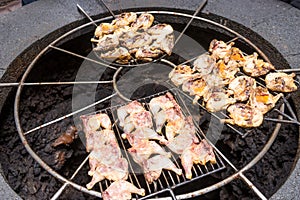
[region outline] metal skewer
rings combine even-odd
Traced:
[[[77,8],[92,22],[96,27],[98,26],[94,21],[84,10],[79,4],[76,4]]]
[[[7,87],[23,85],[26,86],[32,86],[49,85],[70,85],[87,84],[101,84],[112,83],[112,81],[71,81],[69,82],[47,82],[25,83],[0,83],[0,87]]]
[[[181,38],[187,29],[190,25],[193,20],[198,13],[203,9],[207,2],[207,0],[203,0],[198,7],[193,15],[190,20],[185,27],[176,40],[174,44],[175,46],[177,43]]]
[[[110,13],[115,19],[116,17],[116,16],[112,11],[106,4],[103,0],[101,0],[102,3]]]

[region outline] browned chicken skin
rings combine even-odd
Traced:
[[[283,95],[284,94],[280,93],[275,96],[269,93],[268,89],[260,86],[257,86],[253,91],[250,96],[250,103],[251,107],[252,107],[259,110],[264,114],[266,113],[274,107],[276,103]]]
[[[231,119],[225,119],[221,121],[224,121],[226,123],[235,124],[242,127],[247,128],[253,127],[257,127],[261,125],[263,121],[263,113],[259,110],[255,108],[253,108],[249,105],[240,103],[236,103],[228,107],[229,117],[230,115]]]
[[[265,80],[267,88],[268,88],[273,91],[282,92],[292,92],[297,90],[297,86],[295,85],[294,80],[295,75],[294,73],[287,75],[289,74],[283,73],[270,73],[266,76]]]

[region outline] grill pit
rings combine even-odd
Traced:
[[[70,98],[72,93],[72,87],[68,86],[62,86],[53,88],[53,86],[44,86],[36,88],[33,86],[25,89],[22,99],[31,99],[31,101],[22,101],[25,105],[20,110],[23,121],[24,130],[33,128],[37,124],[41,124],[46,121],[70,112],[71,108]],[[52,196],[61,184],[53,177],[44,172],[37,164],[32,165],[33,160],[26,152],[22,145],[18,140],[18,135],[8,136],[1,144],[10,141],[14,141],[11,148],[7,153],[11,151],[15,152],[14,156],[20,152],[24,157],[16,160],[29,160],[25,168],[30,168],[29,173],[22,172],[24,165],[16,167],[17,171],[13,171],[11,165],[3,168],[9,182],[13,182],[20,183],[20,185],[11,185],[18,191],[21,196],[30,193],[30,196],[24,196],[24,198],[38,198],[45,195],[43,192],[49,191],[47,198]],[[274,170],[274,176],[270,175],[271,181],[280,176],[285,178],[290,170],[285,170],[286,175],[282,171],[275,173],[284,166],[288,169],[292,167],[297,148],[297,140],[298,136],[294,134],[297,130],[297,127],[290,125],[284,125],[274,145],[274,151],[270,151],[265,158],[268,161],[262,163],[262,168],[259,164],[255,166],[255,174],[251,173],[247,174],[251,181],[260,180],[255,175],[265,174],[270,168],[270,164]],[[48,163],[52,163],[52,167],[64,175],[70,175],[75,170],[67,163],[71,163],[78,167],[77,158],[83,159],[86,154],[84,147],[79,143],[72,144],[70,147],[57,150],[56,151],[63,152],[58,155],[64,154],[67,158],[71,155],[64,167],[58,162],[53,162],[53,158],[54,150],[49,147],[49,141],[55,140],[59,134],[71,123],[71,120],[64,120],[52,127],[43,129],[35,136],[31,138],[29,142],[35,143],[35,151],[47,152],[40,155]],[[223,151],[237,160],[243,160],[244,162],[236,162],[236,166],[241,167],[250,160],[264,144],[270,134],[264,131],[268,131],[271,123],[267,123],[261,130],[253,133],[244,140],[228,130],[225,131],[223,141],[219,145],[226,149],[233,149],[230,151]],[[46,64],[54,73],[50,77],[44,76],[39,76],[39,82],[41,77],[46,81],[66,80],[74,80],[76,72],[75,66],[80,65],[80,62],[68,63],[63,62],[66,56],[64,53],[61,59],[59,53],[50,56],[50,60],[58,63],[46,63],[49,61],[44,61],[37,66],[36,72],[32,71],[30,81],[34,81],[36,74],[40,75],[41,71],[38,70],[38,66],[45,68]],[[208,195],[226,197],[239,197],[244,196],[249,198],[253,197],[251,193],[247,187],[243,187],[243,183],[238,181]],[[100,87],[98,100],[108,95],[112,89],[109,85],[105,85]],[[81,44],[84,39],[80,39],[69,43],[72,51],[78,50],[87,44]],[[267,158],[269,153],[272,158],[288,154],[287,159],[281,163],[281,161],[272,161]],[[281,183],[276,183],[274,187],[266,188],[265,193],[267,197],[277,190]],[[83,172],[77,176],[78,182],[89,182],[89,177]],[[224,178],[228,172],[214,175],[208,179],[210,181],[219,180]],[[70,195],[78,194],[80,196],[87,196],[69,189],[64,194],[66,198],[70,198]],[[4,124],[2,128],[8,135],[15,125],[11,123],[11,128]],[[109,79],[110,72],[108,69],[107,76],[102,76],[103,80]],[[96,109],[101,109],[110,105],[108,104],[102,104]],[[38,182],[30,182],[30,173]],[[261,181],[257,181],[257,184],[266,182],[266,176]],[[292,144],[286,143],[294,138],[295,143]],[[24,178],[17,181],[14,181],[20,177],[23,173]],[[210,39],[203,41],[205,47]],[[60,61],[65,65],[63,69],[61,68]],[[11,121],[12,114],[6,115]],[[157,85],[157,91],[160,91],[161,86]],[[86,51],[80,53],[84,53],[88,52],[90,47],[87,47]],[[75,48],[76,44],[80,44],[80,48]],[[34,188],[38,188],[40,184],[40,187],[36,193]],[[18,142],[21,147],[14,146]],[[138,91],[137,96],[143,96]],[[59,70],[52,66],[59,66]],[[42,182],[46,186],[44,191]],[[17,177],[12,176],[11,174],[17,174]],[[283,145],[289,144],[284,149]],[[213,39],[216,35],[210,35]],[[181,30],[180,25],[176,26]],[[65,73],[58,73],[62,70]],[[45,113],[47,117],[42,117]],[[293,146],[293,150],[291,152],[291,146]],[[22,185],[25,181],[27,185]],[[268,191],[273,191],[268,195]],[[227,36],[224,35],[225,41]],[[203,126],[208,123],[204,122]],[[64,48],[68,48],[67,44]],[[50,74],[48,70],[46,74]],[[275,146],[278,143],[277,149]],[[84,36],[88,38],[91,36]]]

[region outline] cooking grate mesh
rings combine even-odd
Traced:
[[[159,179],[150,184],[147,182],[142,173],[136,173],[134,169],[139,166],[135,163],[127,151],[130,146],[128,142],[121,137],[123,130],[118,126],[117,109],[127,104],[122,104],[88,114],[89,115],[100,113],[104,113],[108,115],[111,119],[114,124],[113,128],[115,133],[116,138],[122,151],[123,157],[128,160],[129,168],[129,176],[128,181],[140,188],[141,187],[146,190],[146,196],[142,198],[142,199],[157,195],[163,193],[167,191],[173,193],[173,190],[180,186],[188,184],[194,181],[217,172],[225,168],[224,162],[222,160],[220,155],[214,150],[215,155],[217,160],[216,164],[211,164],[209,161],[206,165],[194,164],[192,170],[193,178],[189,180],[185,178],[184,173],[180,176],[174,173],[164,169]],[[141,103],[142,103],[147,110],[149,110],[148,104],[152,98],[166,94],[168,92],[172,93],[176,101],[179,105],[181,107],[182,111],[185,116],[190,116],[191,114],[186,104],[192,102],[185,102],[181,96],[176,88],[173,88],[144,98],[136,99]],[[201,140],[205,139],[205,136],[203,132],[197,124],[196,120],[193,117],[194,124],[196,128],[196,133],[197,137]],[[183,169],[183,168],[180,162],[180,158],[176,154],[172,153],[171,159],[174,164],[179,168]],[[99,183],[101,193],[112,183],[108,180],[104,180]],[[136,198],[140,198],[137,195]]]

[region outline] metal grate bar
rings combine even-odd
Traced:
[[[72,52],[58,47],[51,45],[49,45],[49,47],[62,52],[69,54],[73,56],[81,58],[89,61],[100,65],[103,66],[116,70],[117,68],[114,67],[98,61],[92,59],[78,54]]]
[[[42,128],[50,125],[67,118],[71,116],[79,113],[87,109],[92,107],[105,101],[111,98],[117,94],[115,93],[98,101],[87,106],[77,110],[73,112],[58,118],[49,122],[45,123],[30,130],[25,132],[24,135],[26,135]]]

